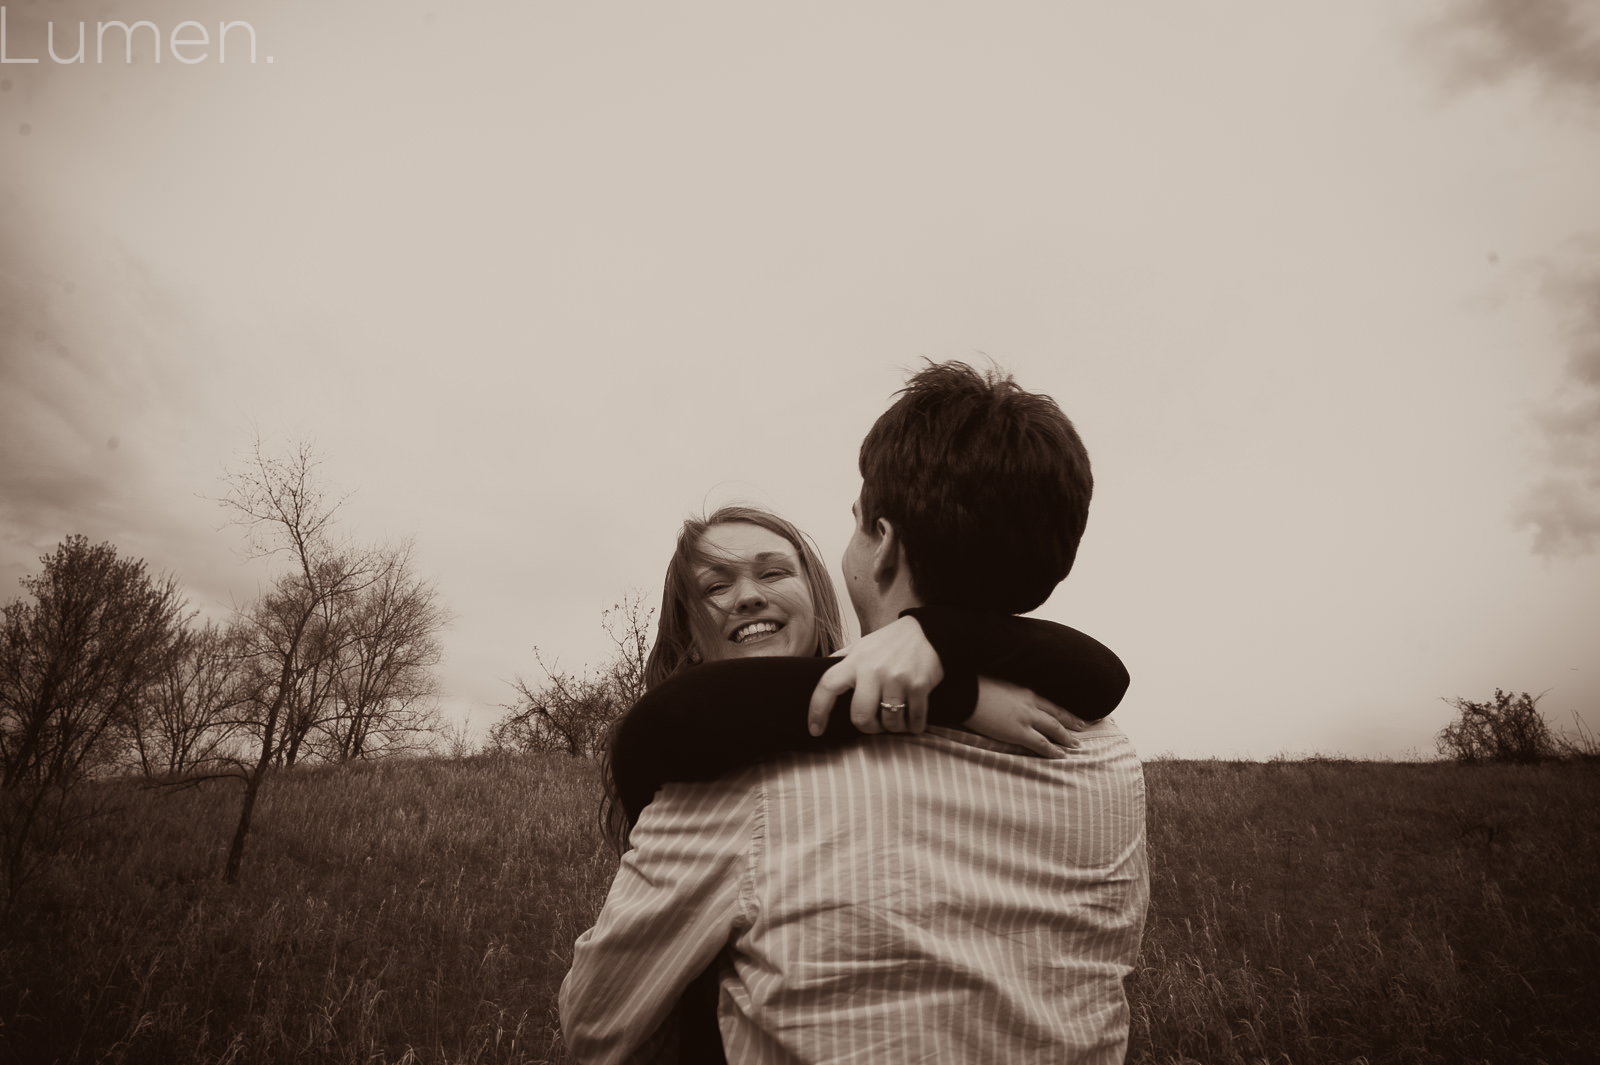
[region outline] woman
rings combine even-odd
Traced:
[[[840,696],[820,737],[807,730],[811,696],[842,642],[843,625],[832,583],[811,542],[792,523],[755,507],[730,506],[684,524],[666,574],[657,640],[645,667],[647,694],[617,724],[604,766],[604,826],[620,853],[630,829],[661,783],[710,779],[780,754],[835,746],[860,736],[849,715],[850,693]],[[1127,673],[1115,655],[1092,639],[1067,627],[1032,619],[924,607],[911,611],[921,635],[937,654],[945,679],[934,687],[937,668],[914,669],[909,681],[897,677],[894,701],[879,704],[890,710],[927,692],[929,723],[955,725],[1052,755],[1051,740],[1069,741],[1054,704],[1070,705],[1082,719],[1095,720],[1111,713],[1127,686]],[[719,967],[715,963],[688,988],[678,1005],[679,1062],[722,1061],[716,1018]]]
[[[828,657],[844,646],[843,625],[833,585],[810,540],[790,522],[759,508],[735,505],[723,507],[707,518],[685,521],[666,572],[658,637],[646,665],[646,687],[652,689],[682,668],[708,660],[785,655]],[[738,591],[732,581],[746,562],[770,564],[755,572],[769,591],[778,632],[731,640],[726,629],[728,620],[739,616]]]

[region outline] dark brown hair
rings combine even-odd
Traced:
[[[1088,454],[1074,427],[1050,396],[1025,392],[1008,375],[993,369],[981,374],[961,361],[930,365],[912,377],[895,402],[876,422],[860,447],[862,523],[866,527],[884,517],[899,533],[916,594],[928,603],[1020,614],[1040,606],[1072,567],[1086,524],[1093,483]]]

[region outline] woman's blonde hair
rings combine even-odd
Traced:
[[[722,638],[707,612],[696,578],[696,568],[716,562],[702,548],[703,535],[713,526],[740,523],[761,527],[785,539],[795,548],[815,611],[816,646],[811,653],[818,656],[830,655],[843,644],[843,624],[833,584],[812,541],[793,524],[765,510],[746,505],[728,505],[703,518],[690,518],[684,522],[665,575],[657,639],[645,667],[645,687],[653,687],[683,668],[703,660],[706,650]]]

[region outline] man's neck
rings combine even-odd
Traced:
[[[918,596],[910,593],[896,594],[892,591],[873,605],[870,617],[857,617],[861,623],[863,636],[896,621],[903,610],[924,605]]]

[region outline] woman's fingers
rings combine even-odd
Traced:
[[[1041,697],[1035,696],[1034,701],[1036,706],[1065,728],[1074,731],[1081,731],[1089,727],[1090,723],[1080,718],[1050,701]]]
[[[853,689],[850,706],[851,721],[857,730],[866,733],[920,731],[926,717],[926,692],[903,695],[882,694],[877,677],[869,670],[861,670],[855,657],[845,657],[825,672],[813,692],[808,709],[808,730],[812,736],[819,736],[825,731],[831,711],[839,697]]]
[[[879,703],[880,719],[886,731],[905,733],[922,733],[927,726],[928,704],[931,687],[923,678],[901,676],[886,679]]]
[[[851,649],[849,660],[858,663],[853,674],[858,692],[852,702],[852,720],[861,731],[921,732],[926,723],[927,695],[943,678],[942,664],[915,618],[902,618],[862,637]]]
[[[1063,748],[1071,750],[1080,747],[1080,742],[1070,729],[1049,714],[1041,714],[1035,725],[1036,730],[1046,741]]]
[[[859,640],[846,655],[824,674],[813,693],[808,710],[807,728],[814,737],[823,733],[836,700],[847,691],[855,689],[850,701],[851,723],[862,733],[919,733],[926,728],[929,692],[944,678],[942,666],[914,619],[906,618]]]
[[[913,713],[911,707],[910,696],[885,690],[882,694],[878,703],[879,721],[884,731],[902,733],[920,731],[912,726]],[[923,714],[925,719],[925,694]]]
[[[854,669],[849,658],[844,658],[825,672],[813,692],[808,710],[808,730],[812,736],[820,736],[825,731],[829,717],[838,698],[854,686]]]
[[[1036,754],[1046,758],[1062,758],[1066,756],[1064,752],[1037,728],[1024,728],[1017,740],[1019,745]]]
[[[856,688],[852,703],[852,720],[860,731],[870,733],[885,732],[902,733],[921,730],[913,726],[915,700],[920,698],[922,720],[926,718],[926,692],[915,692],[914,682],[895,671],[886,672],[867,669],[857,669],[853,678]]]
[[[855,680],[855,691],[851,703],[851,719],[858,731],[873,734],[885,731],[879,720],[879,689],[874,678],[867,676],[857,676]]]
[[[924,688],[908,693],[907,727],[906,731],[913,733],[920,733],[924,731],[927,725],[929,689]]]

